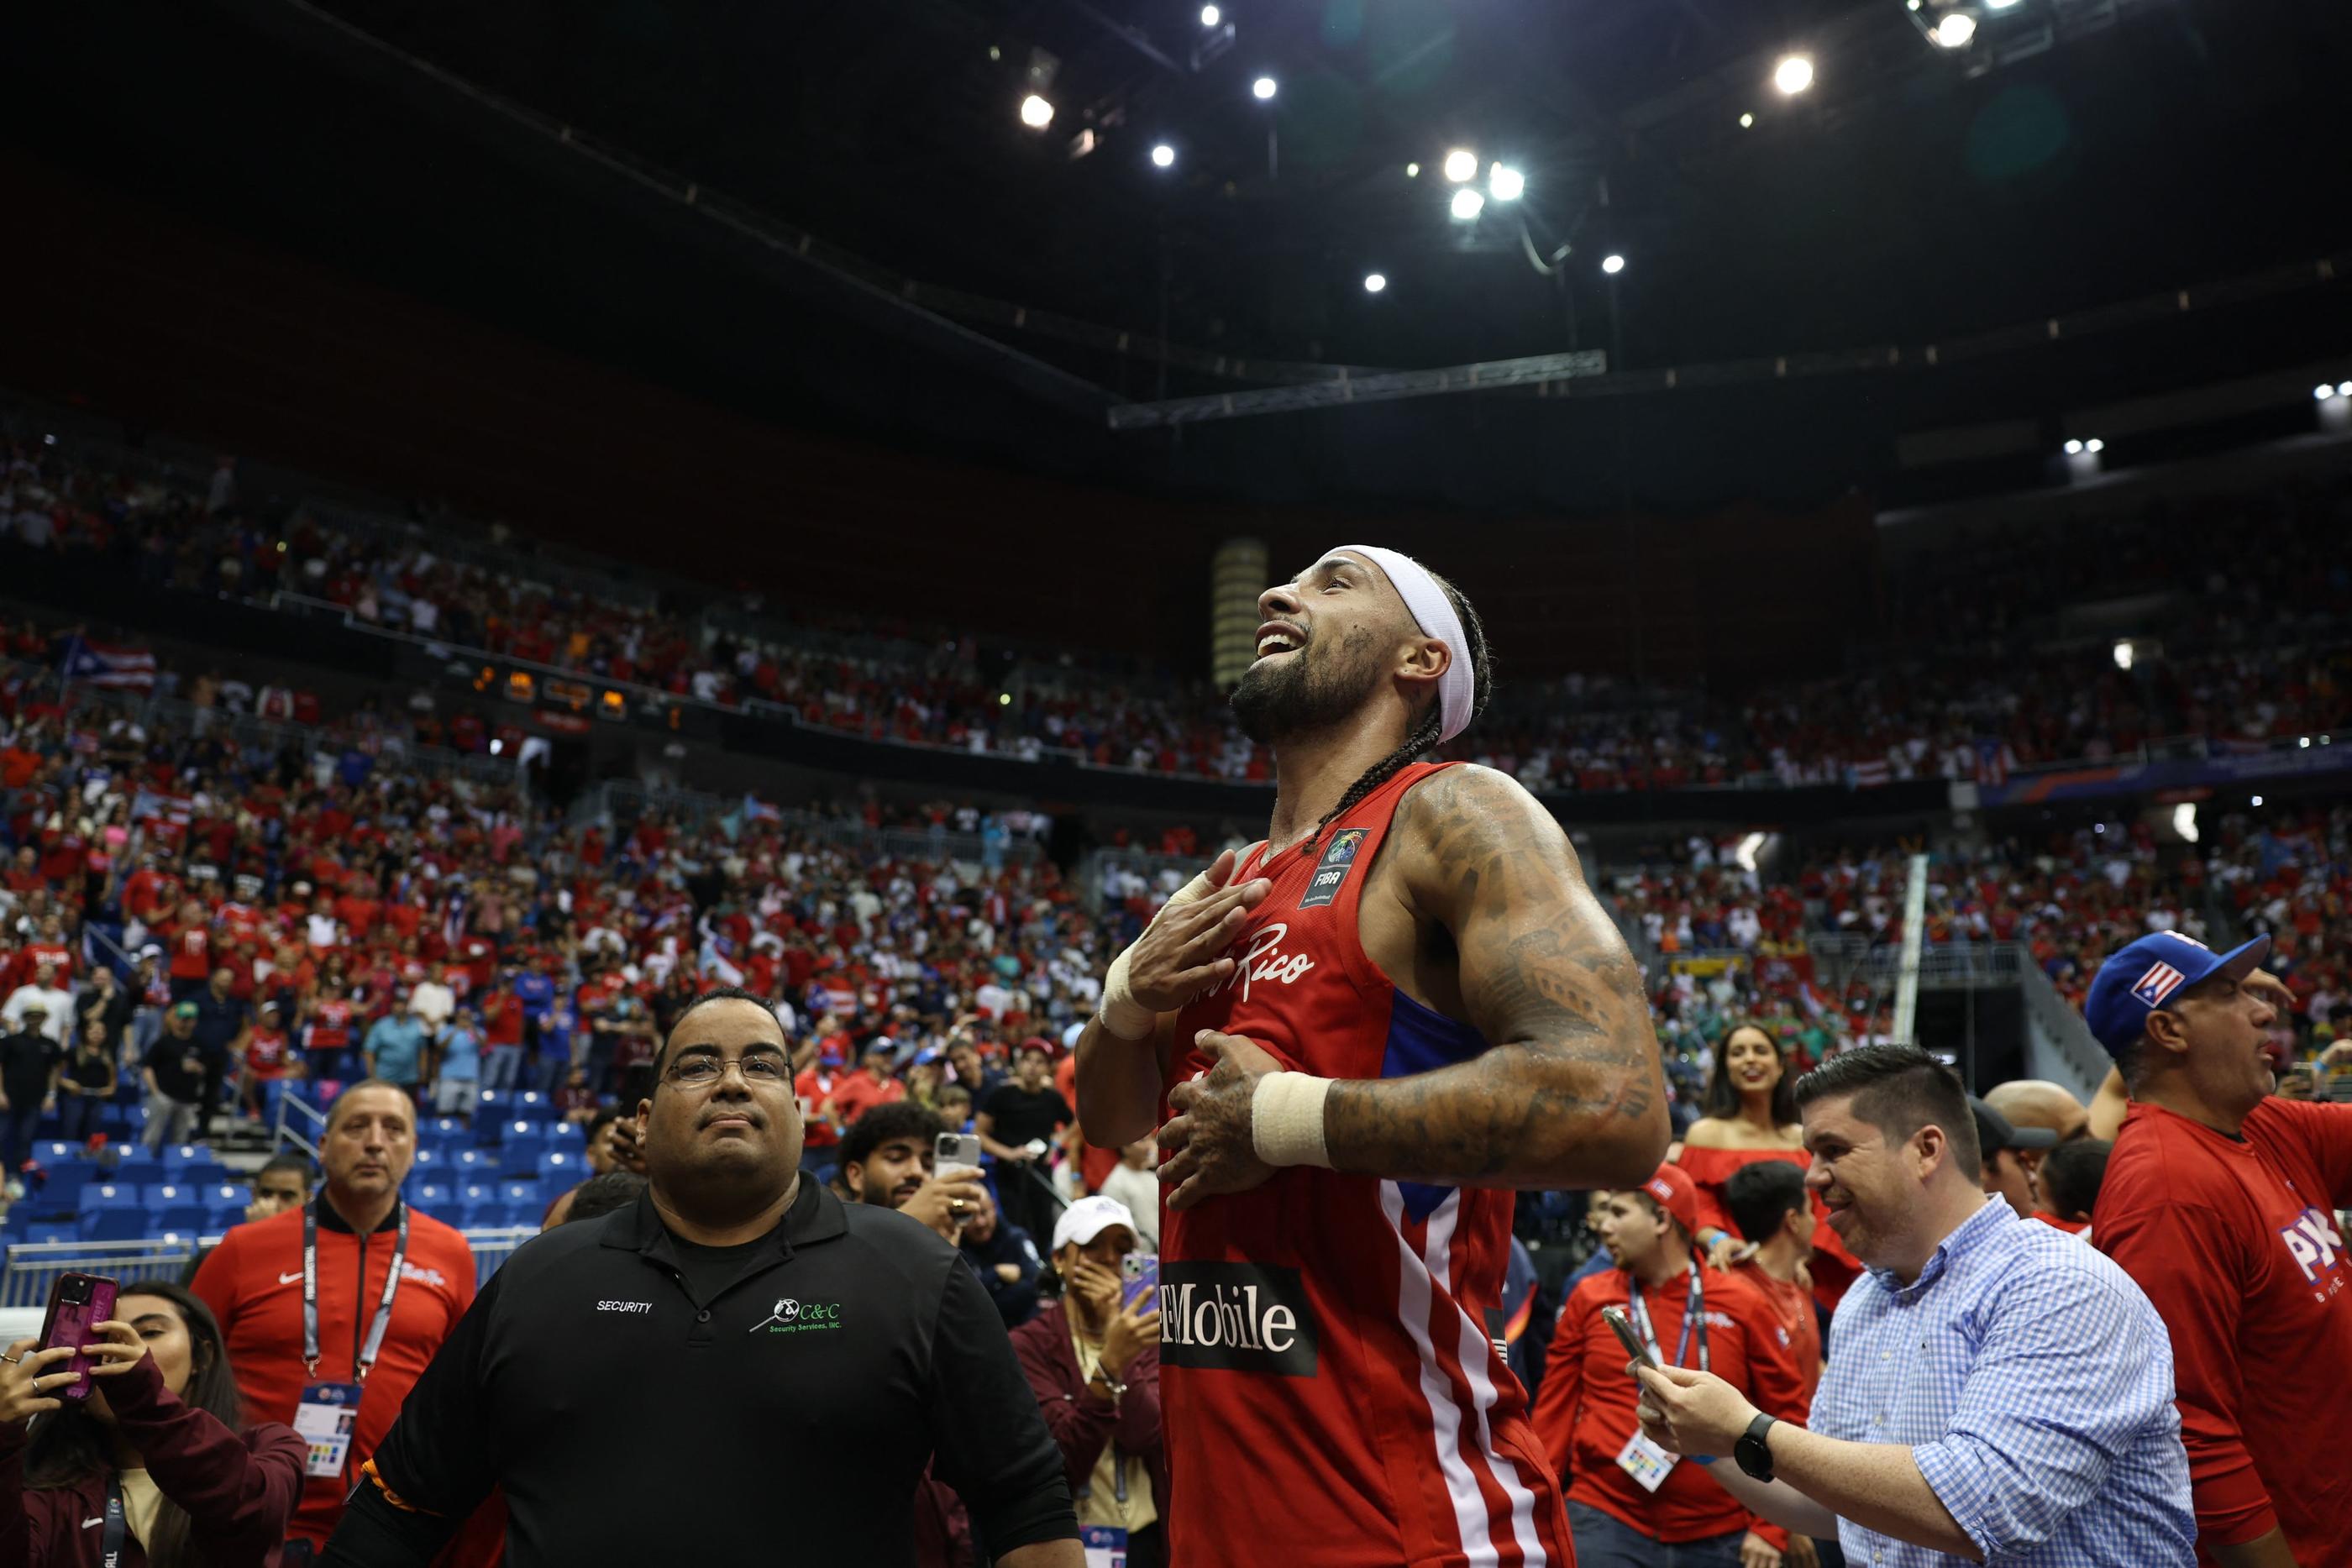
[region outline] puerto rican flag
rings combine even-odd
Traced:
[[[1857,760],[1849,768],[1850,788],[1858,789],[1883,787],[1891,782],[1892,772],[1888,762],[1883,758]]]
[[[1976,781],[1981,787],[1998,787],[2006,783],[2015,761],[2013,750],[2005,743],[1998,739],[1979,739],[1976,746]]]
[[[77,636],[68,641],[63,661],[62,674],[67,682],[80,681],[102,687],[152,692],[157,679],[157,664],[152,651],[86,641]]]

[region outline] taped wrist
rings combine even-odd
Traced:
[[[1157,1024],[1157,1014],[1135,1000],[1129,977],[1129,962],[1133,943],[1114,959],[1104,978],[1098,1018],[1106,1031],[1121,1040],[1139,1042],[1150,1037]],[[1201,899],[1213,890],[1205,871],[1179,889],[1154,915],[1147,929],[1171,908]]]
[[[1253,1094],[1252,1137],[1258,1158],[1276,1167],[1305,1165],[1330,1168],[1324,1124],[1325,1102],[1333,1081],[1298,1072],[1278,1071],[1261,1077]]]

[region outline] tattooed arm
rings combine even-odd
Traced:
[[[1490,769],[1465,766],[1434,775],[1401,802],[1385,853],[1395,854],[1412,906],[1453,936],[1465,1017],[1491,1046],[1474,1061],[1402,1079],[1337,1082],[1325,1100],[1325,1137],[1335,1168],[1396,1179],[1496,1186],[1623,1186],[1646,1178],[1661,1161],[1670,1135],[1660,1057],[1640,972],[1613,924],[1584,882],[1578,858],[1557,821],[1514,780]]]

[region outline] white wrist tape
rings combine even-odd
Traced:
[[[1104,978],[1098,1017],[1107,1033],[1135,1043],[1150,1038],[1157,1025],[1157,1014],[1134,999],[1129,975],[1129,962],[1133,943],[1115,958]],[[1202,899],[1213,890],[1204,871],[1171,896],[1147,925],[1146,930],[1171,909]]]
[[[1267,1164],[1277,1167],[1305,1165],[1330,1168],[1324,1124],[1325,1102],[1333,1081],[1295,1071],[1276,1071],[1260,1079],[1253,1094],[1252,1136],[1257,1156]]]

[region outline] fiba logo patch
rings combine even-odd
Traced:
[[[1367,833],[1367,829],[1344,829],[1336,834],[1321,858],[1298,906],[1302,909],[1328,905],[1334,902]]]

